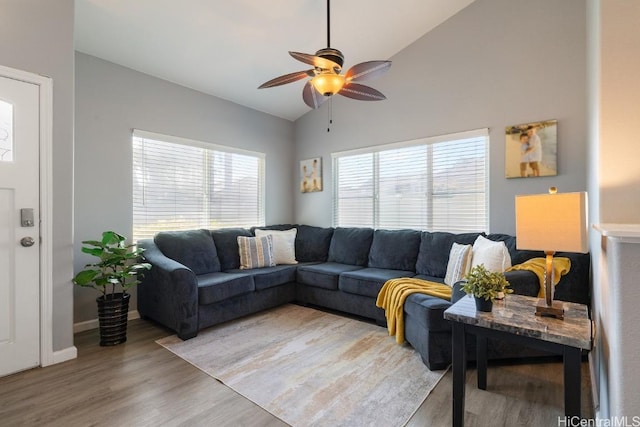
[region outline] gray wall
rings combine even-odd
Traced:
[[[621,0],[613,2],[601,0],[589,0],[589,10],[589,62],[589,180],[590,222],[595,223],[623,224],[636,230],[640,230],[640,170],[636,161],[640,156],[637,132],[637,120],[640,115],[640,79],[640,59],[637,54],[640,38],[637,24],[640,20],[640,3],[634,0]],[[593,273],[593,315],[596,325],[594,349],[590,355],[595,372],[599,405],[596,415],[604,418],[636,415],[640,407],[637,385],[640,380],[640,333],[637,326],[640,321],[640,287],[636,284],[640,265],[640,239],[604,238],[598,233],[591,232],[591,249]]]
[[[63,350],[73,346],[72,289],[72,209],[73,197],[72,186],[73,164],[73,112],[74,45],[73,40],[74,16],[74,0],[0,0],[0,64],[10,67],[48,76],[53,79],[53,213],[53,290],[53,351]]]
[[[109,228],[131,237],[132,221],[132,180],[131,133],[134,128],[266,153],[266,223],[291,222],[293,218],[293,201],[291,188],[293,180],[293,126],[291,122],[143,74],[85,54],[76,53],[76,130],[75,173],[75,271],[79,270],[89,259],[80,252],[81,241],[97,237],[103,231]],[[96,318],[95,290],[77,288],[75,292],[74,321],[79,322]],[[132,310],[137,306],[132,298]]]
[[[544,192],[553,184],[563,192],[586,190],[586,8],[583,0],[477,0],[392,58],[393,64],[388,74],[369,83],[387,96],[387,101],[366,103],[337,96],[333,101],[333,125],[327,134],[328,101],[318,110],[310,112],[295,122],[296,156],[297,160],[323,156],[324,192],[301,194],[295,189],[295,222],[331,226],[331,152],[488,127],[490,131],[490,231],[514,233],[514,195],[519,194]],[[558,119],[558,176],[522,179],[504,179],[504,126],[545,119]],[[346,67],[350,66],[349,55],[346,51]]]

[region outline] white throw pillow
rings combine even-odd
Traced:
[[[261,237],[271,235],[273,239],[273,249],[275,261],[276,264],[296,264],[298,263],[295,257],[295,240],[297,232],[296,227],[291,229],[282,231],[276,230],[268,230],[256,229],[255,232],[256,237]]]
[[[483,263],[486,269],[492,272],[504,272],[507,268],[511,267],[511,259],[507,248],[504,242],[498,242],[492,241],[482,236],[478,236],[473,245],[472,253],[472,268]]]
[[[445,277],[444,279],[444,283],[450,286],[463,279],[466,274],[470,271],[472,260],[472,246],[460,244],[454,242],[451,249]]]

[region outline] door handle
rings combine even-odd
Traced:
[[[23,237],[20,241],[21,245],[24,247],[30,247],[34,245],[35,244],[35,240],[31,237]]]

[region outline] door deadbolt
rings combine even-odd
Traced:
[[[20,210],[21,218],[21,226],[24,227],[33,227],[35,226],[34,215],[34,210],[31,208],[24,208]]]
[[[34,245],[35,244],[35,240],[31,237],[23,237],[20,241],[21,245],[24,247],[30,247]]]

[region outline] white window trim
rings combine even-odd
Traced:
[[[133,129],[133,137],[157,140],[178,144],[193,146],[205,149],[213,150],[217,149],[221,151],[258,157],[264,160],[267,157],[265,153],[243,149],[215,143],[203,141],[163,134],[137,129]]]
[[[266,153],[243,149],[205,141],[195,140],[187,138],[164,134],[134,128],[132,131],[132,138],[138,138],[156,140],[177,144],[196,147],[211,150],[217,150],[229,153],[245,155],[256,157],[260,159],[258,173],[261,184],[260,188],[260,197],[262,201],[262,206],[261,219],[263,223],[266,221]],[[133,228],[129,233],[133,236]],[[256,224],[258,226],[265,224]]]
[[[395,142],[386,144],[371,146],[355,149],[331,153],[332,159],[347,156],[371,153],[375,152],[420,145],[426,145],[454,140],[489,136],[489,128],[482,128],[480,129],[430,137],[420,138],[412,140]]]
[[[491,171],[490,158],[489,128],[481,128],[472,130],[415,139],[371,146],[331,153],[332,167],[335,167],[335,163],[338,158],[362,154],[368,154],[388,150],[421,145],[429,145],[442,142],[483,137],[486,138],[486,148],[487,154],[485,158],[485,168],[487,180],[485,186],[486,232],[490,232],[490,173]],[[332,185],[332,226],[336,227],[336,220],[335,216],[338,190],[338,181],[334,170],[334,175]]]

